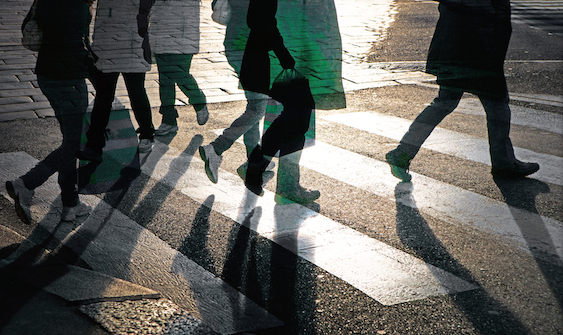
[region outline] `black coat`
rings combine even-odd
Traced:
[[[88,54],[86,47],[91,16],[89,4],[82,0],[38,0],[36,9],[35,19],[44,34],[35,69],[36,74],[54,79],[71,79],[86,78],[88,74],[87,58]]]
[[[510,0],[441,0],[439,7],[440,15],[429,50],[426,71],[437,76],[437,80],[439,85],[478,94],[493,95],[506,95],[506,85],[504,76],[503,65],[511,35],[510,10]]]
[[[273,50],[284,68],[292,68],[295,63],[289,52],[284,45],[282,36],[281,36],[277,27],[277,21],[275,17],[277,10],[277,0],[250,0],[247,16],[247,23],[250,30],[241,65],[240,81],[242,86],[245,90],[267,94],[269,94],[270,84],[270,62],[269,51]]]

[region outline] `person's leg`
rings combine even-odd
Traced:
[[[6,182],[8,193],[15,199],[18,216],[26,223],[31,223],[31,215],[29,208],[33,194],[33,190],[41,185],[54,173],[58,171],[58,182],[60,186],[63,206],[63,220],[69,220],[64,210],[74,209],[79,203],[77,188],[77,178],[75,153],[79,149],[83,118],[88,105],[87,87],[84,79],[68,80],[53,80],[38,75],[38,83],[40,88],[49,101],[55,113],[63,138],[61,146],[52,152],[27,173],[15,181]],[[83,215],[90,211],[87,205],[82,212],[78,214]],[[74,219],[76,215],[73,210],[74,217],[69,219]]]
[[[441,87],[437,96],[417,117],[410,126],[408,131],[402,138],[398,147],[402,151],[408,155],[411,159],[415,157],[424,142],[439,123],[456,108],[463,94],[462,91]]]
[[[247,150],[247,155],[256,147],[260,139],[259,122],[265,113],[268,96],[263,94],[251,92],[245,92],[247,99],[247,106],[245,112],[240,116],[212,142],[207,145],[200,146],[199,150],[201,158],[204,160],[206,173],[210,180],[215,183],[218,181],[218,169],[222,160],[221,154],[230,148],[235,141],[242,135],[244,135],[244,140]]]
[[[288,204],[294,202],[302,204],[307,204],[313,202],[320,197],[320,192],[317,190],[307,190],[300,185],[300,170],[299,163],[302,153],[301,149],[285,155],[281,155],[279,159],[279,168],[278,166],[276,193],[275,200],[277,204]]]
[[[139,139],[141,140],[146,139],[153,140],[154,136],[154,128],[152,120],[151,108],[144,85],[145,79],[145,72],[140,73],[122,73],[124,79],[130,100],[132,109],[138,124],[139,124]]]
[[[535,163],[527,163],[519,161],[515,156],[513,146],[509,136],[510,130],[511,111],[510,111],[508,94],[501,96],[491,96],[479,95],[479,98],[486,112],[490,154],[492,168],[492,172],[495,177],[503,177],[516,178],[525,176],[533,173],[539,170],[539,165]]]
[[[176,126],[177,122],[178,114],[175,108],[176,91],[175,90],[175,80],[178,76],[178,72],[182,70],[174,63],[175,59],[172,54],[155,54],[155,58],[158,66],[159,82],[159,93],[161,104],[159,111],[162,115],[162,123],[169,125]]]
[[[190,73],[191,62],[193,58],[193,54],[177,54],[179,55],[174,55],[177,60],[177,64],[180,69],[176,81],[179,87],[182,91],[188,98],[191,105],[193,105],[195,110],[198,111],[204,108],[207,102],[204,93],[200,89],[194,77]]]
[[[216,153],[220,155],[225,151],[229,149],[232,145],[240,136],[244,135],[244,142],[247,147],[247,152],[251,152],[258,143],[260,139],[259,121],[264,117],[267,103],[268,96],[260,93],[250,92],[245,92],[247,99],[247,106],[245,112],[240,116],[218,137],[211,143]]]
[[[416,155],[424,142],[439,123],[456,108],[463,94],[463,91],[449,89],[441,86],[437,96],[432,103],[423,110],[412,123],[407,132],[402,138],[397,148],[387,153],[385,157],[388,164],[390,165],[392,174],[403,181],[407,182],[411,180],[411,176],[408,172],[410,162]]]
[[[92,149],[101,156],[102,149],[105,145],[105,141],[104,134],[108,123],[113,102],[119,73],[104,73],[94,68],[94,73],[97,89],[92,112],[90,126],[86,134],[88,139],[87,147]]]

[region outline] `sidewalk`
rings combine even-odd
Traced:
[[[384,38],[386,29],[393,20],[395,9],[394,2],[387,0],[372,1],[368,0],[337,0],[336,5],[342,42],[343,61],[342,66],[344,90],[347,91],[398,84],[407,81],[425,81],[433,78],[422,72],[425,63],[414,63],[410,66],[398,68],[385,63],[364,63],[373,43]],[[0,122],[18,119],[31,119],[39,117],[54,116],[52,109],[38,87],[33,71],[37,54],[26,49],[20,43],[21,35],[20,26],[32,2],[31,0],[19,1],[6,0],[0,3]],[[211,20],[211,0],[203,0],[201,11],[201,36],[200,53],[194,56],[191,68],[191,72],[206,95],[209,103],[213,103],[244,100],[244,92],[238,88],[238,78],[227,62],[223,49],[225,27],[216,23]],[[158,92],[158,70],[155,64],[147,74],[145,86],[152,107],[158,107],[160,103]],[[120,77],[116,93],[117,97],[129,108],[129,101],[123,81]],[[187,98],[177,89],[177,105],[187,105]],[[90,84],[89,90],[93,99],[93,89]]]

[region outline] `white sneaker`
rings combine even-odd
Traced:
[[[25,224],[31,224],[32,220],[31,212],[30,207],[32,203],[32,199],[34,194],[34,190],[31,190],[26,187],[22,179],[18,177],[18,179],[11,181],[6,181],[6,188],[8,193],[10,197],[14,199],[15,203],[15,209],[18,216]]]
[[[199,147],[199,152],[202,159],[205,163],[205,167],[206,173],[209,179],[214,183],[218,183],[218,169],[220,165],[222,160],[222,156],[217,154],[214,149],[214,147],[210,144]]]
[[[149,152],[151,151],[154,144],[154,140],[146,139],[141,139],[138,146],[139,153],[144,153]]]
[[[159,127],[159,128],[155,130],[155,135],[158,136],[162,136],[175,132],[177,132],[179,128],[178,127],[177,125],[175,126],[164,123],[162,123]]]
[[[73,207],[63,207],[62,213],[61,216],[61,221],[72,221],[79,217],[86,215],[87,215],[91,212],[92,208],[92,207],[84,203],[80,202],[79,203],[79,204]]]
[[[209,118],[209,112],[207,106],[205,106],[205,107],[198,111],[196,111],[196,115],[198,124],[201,125],[205,125]]]

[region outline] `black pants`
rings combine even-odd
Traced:
[[[102,149],[105,145],[104,133],[108,123],[114,98],[119,72],[107,73],[94,69],[94,77],[96,89],[96,96],[92,112],[91,125],[87,132],[88,146],[97,149]],[[145,77],[145,72],[139,73],[122,73],[130,100],[132,109],[139,126],[140,139],[154,139],[154,126],[152,122],[152,118],[151,109],[144,85]]]
[[[281,156],[297,151],[302,150],[305,142],[305,134],[309,128],[310,120],[312,109],[308,107],[288,106],[284,104],[284,109],[280,115],[274,121],[262,136],[262,151],[265,156],[274,156],[279,149]]]
[[[514,155],[513,146],[509,137],[511,113],[510,113],[508,94],[499,96],[495,95],[489,96],[480,94],[478,96],[484,108],[486,115],[491,161],[494,168],[505,168],[510,166],[516,159]],[[414,158],[424,142],[439,123],[457,107],[463,94],[463,91],[444,87],[440,87],[438,95],[429,106],[424,109],[417,117],[411,125],[408,131],[403,137],[400,142],[399,149],[406,153],[409,157]]]
[[[84,79],[57,80],[41,76],[37,76],[39,87],[50,103],[58,120],[63,139],[61,145],[21,178],[28,189],[34,189],[40,186],[54,173],[58,171],[58,182],[61,189],[61,195],[63,206],[73,207],[77,205],[79,201],[77,189],[77,177],[75,153],[80,148],[80,138],[82,131],[82,121],[88,105],[88,93],[86,84]]]

